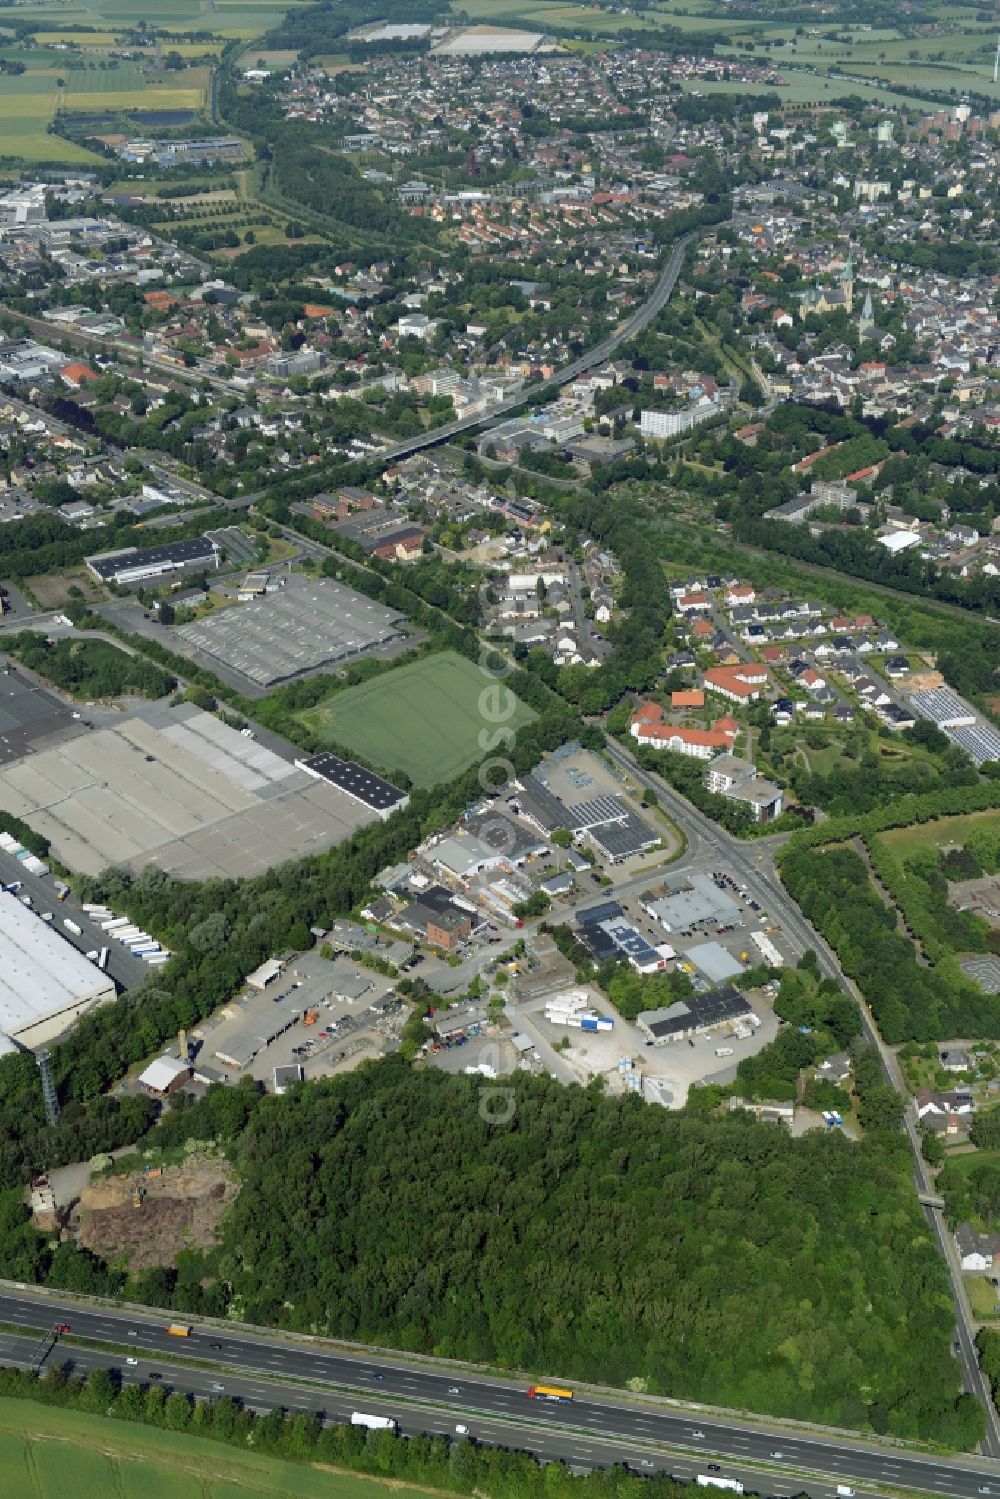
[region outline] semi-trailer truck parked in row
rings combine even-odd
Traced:
[[[351,1425],[360,1426],[373,1430],[388,1430],[396,1433],[398,1429],[398,1423],[394,1418],[383,1416],[354,1412],[351,1417]]]

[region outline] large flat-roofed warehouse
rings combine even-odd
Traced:
[[[662,893],[655,891],[646,892],[638,897],[643,909],[661,924],[667,932],[687,930],[696,924],[710,922],[720,925],[743,925],[742,911],[715,883],[709,876],[697,873],[673,886],[666,884]]]
[[[179,878],[253,875],[288,859],[324,851],[379,815],[355,798],[315,779],[292,763],[188,703],[177,708],[150,706],[116,726],[89,734],[0,769],[0,804],[50,840],[54,855],[70,869],[93,874],[112,864],[135,871],[152,862]]]
[[[642,1012],[637,1016],[636,1024],[646,1037],[648,1044],[662,1045],[681,1040],[726,1024],[760,1024],[759,1020],[748,1001],[735,989],[727,987],[702,994],[696,994],[660,1009]]]
[[[155,547],[140,549],[133,547],[114,552],[96,555],[86,559],[87,568],[100,582],[113,582],[125,586],[134,583],[166,577],[178,572],[215,570],[219,562],[219,550],[205,535]]]
[[[405,616],[335,581],[290,574],[283,585],[237,608],[224,610],[180,627],[178,633],[190,645],[264,688],[330,664],[348,661],[404,637]]]
[[[296,766],[314,778],[324,781],[378,815],[383,821],[394,812],[405,808],[409,802],[409,794],[354,762],[344,760],[326,751],[304,760],[296,760]]]
[[[9,892],[0,892],[0,1051],[11,1050],[10,1040],[31,1048],[53,1040],[67,1030],[82,1013],[116,997],[115,983],[59,933],[58,928],[50,927]]]

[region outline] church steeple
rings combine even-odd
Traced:
[[[859,333],[863,339],[875,331],[875,323],[872,298],[870,288],[866,294],[859,322]]]
[[[853,292],[854,274],[853,259],[849,253],[846,263],[837,278],[842,291],[847,312],[851,312],[853,308]]]

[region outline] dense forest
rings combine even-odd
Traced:
[[[244,1183],[226,1223],[223,1249],[208,1257],[242,1316],[255,1321],[542,1373],[616,1384],[638,1379],[652,1392],[964,1445],[976,1434],[978,1408],[959,1399],[959,1374],[948,1353],[951,1318],[944,1267],[926,1232],[892,1136],[875,1133],[861,1146],[817,1132],[798,1140],[745,1114],[672,1113],[542,1078],[513,1081],[514,1114],[505,1126],[490,1124],[468,1079],[412,1069],[398,1057],[253,1105],[246,1118],[224,1116],[212,1098],[166,1120],[164,1137],[221,1135]],[[192,1266],[179,1301],[202,1294]]]

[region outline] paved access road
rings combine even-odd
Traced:
[[[684,832],[692,858],[712,856],[718,866],[738,879],[774,918],[798,953],[814,949],[823,975],[836,978],[858,1000],[866,1038],[879,1052],[888,1081],[907,1098],[905,1125],[913,1154],[916,1190],[927,1196],[929,1184],[920,1149],[917,1127],[894,1055],[884,1045],[858,987],[844,976],[834,955],[785,891],[773,862],[773,842],[741,843],[703,815],[658,775],[642,770],[629,752],[609,738],[606,745],[611,759],[641,786],[654,790],[660,806]],[[995,1458],[1000,1457],[1000,1420],[979,1362],[974,1340],[975,1329],[960,1267],[957,1263],[951,1237],[940,1209],[925,1204],[924,1211],[949,1270],[955,1306],[957,1357],[962,1370],[964,1388],[978,1398],[986,1413],[986,1432],[981,1450]]]
[[[191,1339],[174,1338],[164,1331],[173,1314],[76,1303],[53,1294],[17,1287],[0,1291],[0,1325],[46,1331],[59,1322],[69,1323],[72,1336],[116,1344],[126,1352],[119,1356],[62,1342],[48,1355],[48,1362],[74,1361],[79,1367],[111,1366],[146,1380],[153,1369],[174,1387],[204,1394],[226,1393],[262,1406],[283,1405],[320,1410],[333,1417],[356,1410],[395,1415],[405,1431],[449,1431],[463,1423],[480,1440],[515,1445],[547,1457],[563,1457],[575,1466],[604,1466],[616,1461],[654,1461],[658,1469],[681,1473],[684,1463],[645,1451],[645,1444],[689,1450],[685,1476],[702,1469],[705,1461],[721,1461],[726,1472],[748,1462],[819,1475],[815,1493],[825,1496],[838,1482],[865,1488],[910,1488],[958,1499],[973,1499],[991,1481],[1000,1497],[1000,1466],[971,1459],[928,1456],[862,1443],[836,1433],[814,1434],[654,1406],[625,1395],[580,1394],[571,1404],[546,1404],[530,1400],[525,1385],[438,1364],[412,1364],[371,1351],[329,1348],[313,1340],[286,1335],[278,1338],[195,1324]],[[784,1495],[802,1491],[802,1482],[792,1474],[766,1483],[768,1493]],[[331,1388],[290,1391],[279,1383],[293,1379]],[[217,1369],[188,1370],[169,1363],[180,1356]],[[23,1337],[9,1356],[28,1361]],[[136,1366],[125,1365],[126,1355],[140,1360]],[[5,1336],[0,1338],[0,1358],[5,1356]],[[429,1414],[414,1406],[436,1406]]]

